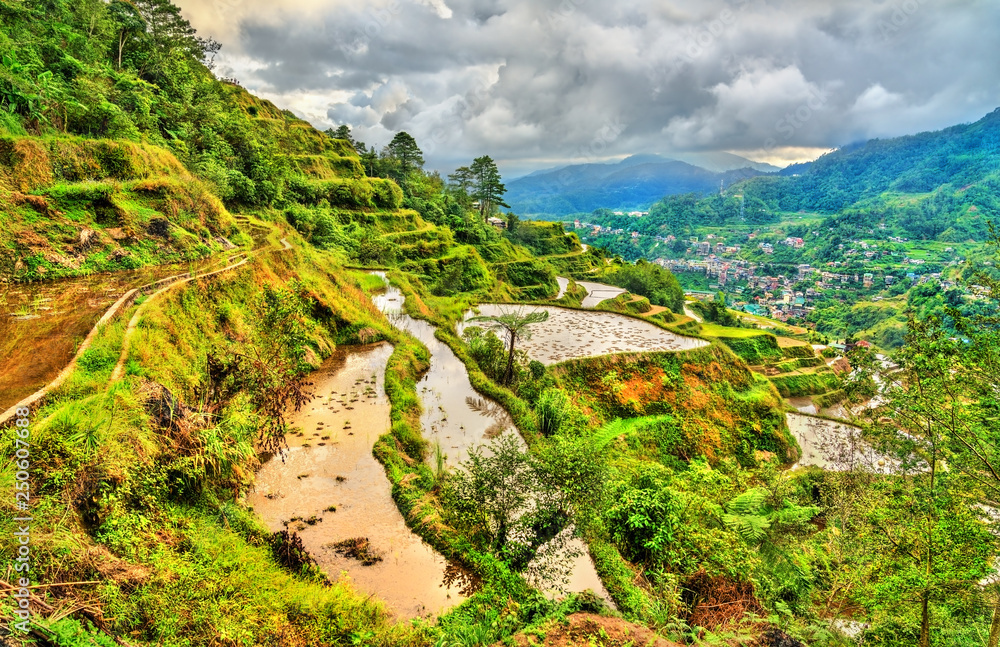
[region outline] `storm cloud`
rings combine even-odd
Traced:
[[[1000,23],[1000,3],[990,0],[626,0],[611,2],[592,0],[181,0],[179,4],[202,35],[213,35],[224,44],[219,71],[323,128],[348,123],[360,140],[382,146],[400,129],[412,133],[425,152],[430,167],[448,171],[480,154],[492,154],[507,174],[640,153],[727,151],[778,164],[810,158],[823,151],[861,139],[901,135],[975,120],[1000,105],[1000,43],[993,36]]]

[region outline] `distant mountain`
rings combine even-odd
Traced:
[[[718,173],[749,168],[765,173],[773,173],[781,171],[781,168],[767,163],[756,162],[740,156],[724,152],[704,152],[702,153],[689,153],[672,155],[672,158],[714,172]]]
[[[592,211],[599,208],[638,210],[646,209],[665,196],[689,193],[707,194],[739,181],[780,169],[725,153],[684,154],[691,162],[654,155],[636,155],[614,164],[580,164],[539,172],[508,182],[506,199],[515,213],[526,215],[564,215]],[[696,161],[712,168],[695,165]]]

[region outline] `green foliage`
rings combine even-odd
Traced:
[[[793,346],[786,346],[781,348],[781,353],[783,357],[800,359],[801,360],[810,360],[814,358],[816,354],[811,345],[795,345]],[[825,351],[833,351],[826,354],[823,356],[829,358],[836,356],[836,352],[831,349],[825,349]]]
[[[653,305],[664,306],[676,313],[683,313],[684,299],[683,291],[676,279],[669,271],[653,263],[640,260],[633,265],[624,264],[613,271],[601,275],[601,279],[611,284],[623,288],[632,293],[646,297]]]
[[[804,374],[782,375],[769,378],[782,397],[793,397],[822,394],[838,388],[841,380],[833,373],[808,373]]]
[[[726,513],[722,517],[725,524],[748,543],[758,543],[766,537],[769,531],[785,526],[794,526],[804,524],[820,513],[821,509],[815,506],[800,506],[786,500],[780,507],[776,508],[769,505],[770,492],[762,488],[756,488],[743,493],[731,500],[726,506]]]
[[[84,624],[70,617],[65,617],[53,622],[40,624],[53,643],[59,647],[116,647],[117,643],[113,639],[102,633],[88,623]]]
[[[741,321],[734,312],[728,309],[724,294],[720,293],[712,301],[696,301],[691,304],[691,308],[701,314],[705,321],[727,327],[735,328],[741,326]]]
[[[538,420],[538,429],[545,436],[552,436],[558,432],[566,420],[569,400],[565,392],[560,389],[546,389],[539,397],[535,407]]]
[[[728,336],[722,333],[717,338],[747,363],[753,365],[762,364],[771,360],[783,357],[782,349],[778,346],[777,340],[772,334],[757,334],[750,336]],[[714,333],[706,330],[705,334],[710,335]]]
[[[526,300],[532,300],[532,298],[545,298],[557,292],[558,288],[555,273],[551,265],[540,259],[533,259],[524,261],[514,261],[491,266],[497,279],[517,288],[522,288],[521,293]],[[538,294],[526,294],[524,288],[537,289]]]
[[[513,243],[526,247],[534,254],[540,256],[567,254],[580,251],[581,247],[578,239],[575,234],[567,235],[562,223],[539,222],[523,221],[513,217],[508,217],[508,227],[503,236]]]
[[[648,300],[644,297],[635,297],[628,293],[623,293],[617,297],[605,300],[598,304],[594,309],[621,313],[625,314],[640,315],[649,312],[652,308]]]

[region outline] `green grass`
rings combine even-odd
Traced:
[[[730,338],[735,338],[742,339],[762,336],[770,334],[766,331],[754,329],[725,327],[710,323],[702,323],[702,334],[709,337]]]

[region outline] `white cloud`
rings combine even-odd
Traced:
[[[285,0],[178,0],[200,32],[223,41],[222,64],[247,87],[325,127],[346,122],[368,143],[385,144],[396,129],[406,129],[430,150],[428,164],[441,168],[486,152],[519,168],[539,160],[582,161],[581,154],[598,138],[603,155],[694,150],[743,150],[792,159],[804,151],[824,150],[868,137],[889,136],[976,119],[1000,105],[1000,40],[969,37],[1000,21],[1000,4],[992,0],[943,0],[923,3],[887,37],[878,25],[893,16],[892,2],[793,0],[619,0]],[[616,135],[605,142],[600,133],[609,123],[618,125]]]

